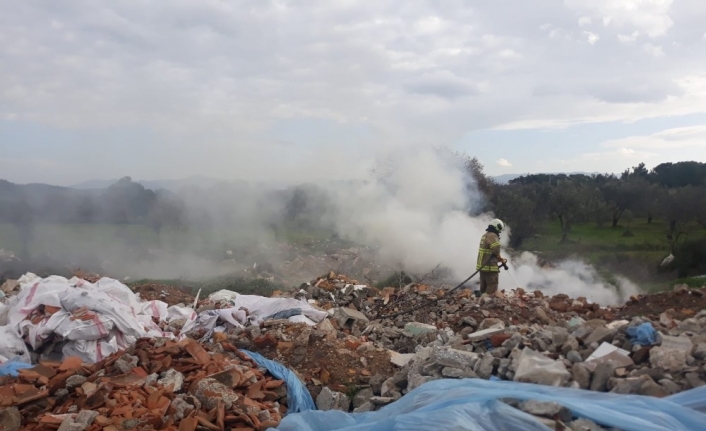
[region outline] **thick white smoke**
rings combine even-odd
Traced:
[[[566,260],[561,262],[554,268],[549,267],[543,268],[539,266],[537,256],[527,251],[512,259],[511,271],[513,276],[502,277],[501,288],[508,289],[518,287],[514,285],[515,279],[522,288],[530,290],[540,290],[546,294],[554,295],[564,293],[572,297],[585,297],[589,300],[604,305],[609,305],[622,303],[632,295],[639,293],[639,288],[627,278],[620,276],[615,277],[618,284],[617,287],[606,283],[600,276],[593,267],[584,262],[573,260]]]
[[[472,217],[468,213],[482,202],[482,194],[472,185],[458,158],[449,157],[447,152],[428,149],[398,155],[392,163],[388,163],[379,178],[363,184],[336,189],[338,215],[334,223],[341,234],[369,244],[376,244],[380,249],[380,258],[388,264],[398,264],[409,271],[425,273],[440,263],[451,270],[456,278],[462,279],[474,272],[479,242],[493,215],[488,214]],[[572,261],[563,262],[555,269],[543,269],[537,263],[537,258],[529,252],[510,260],[512,276],[504,271],[501,274],[501,288],[510,289],[520,286],[528,290],[540,290],[548,294],[565,293],[573,297],[583,296],[600,304],[614,304],[637,292],[637,287],[623,278],[619,289],[603,281],[592,267],[584,263]],[[505,246],[511,233],[511,226],[501,235],[501,244]]]

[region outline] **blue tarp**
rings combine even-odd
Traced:
[[[376,431],[400,430],[409,431],[446,430],[489,431],[552,431],[533,417],[504,403],[499,399],[508,398],[556,402],[570,409],[576,416],[589,419],[606,427],[615,427],[627,431],[693,431],[706,429],[706,414],[700,411],[706,408],[706,386],[661,399],[647,396],[613,394],[504,381],[488,381],[480,379],[469,379],[457,380],[445,379],[426,383],[397,401],[376,412],[352,414],[336,411],[310,411],[288,415],[275,430],[284,431]]]
[[[257,353],[244,350],[240,350],[250,357],[259,366],[266,369],[274,376],[279,379],[284,380],[287,386],[288,414],[302,412],[316,409],[315,404],[308,390],[296,375],[296,374],[278,362],[270,360]]]

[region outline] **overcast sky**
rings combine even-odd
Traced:
[[[478,156],[489,174],[572,171],[618,172],[643,161],[650,167],[665,161],[706,160],[706,0],[366,1],[84,0],[4,1],[0,6],[0,177],[19,182],[44,182],[66,185],[92,178],[107,179],[130,175],[138,179],[182,178],[196,173],[225,178],[308,180],[360,176],[380,152],[418,145],[444,145]]]

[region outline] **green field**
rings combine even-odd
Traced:
[[[645,289],[651,291],[662,290],[670,287],[677,282],[674,274],[656,272],[659,265],[666,256],[670,254],[670,247],[666,237],[668,223],[655,219],[650,225],[643,219],[633,221],[630,225],[631,236],[625,236],[625,226],[614,227],[609,226],[599,227],[594,223],[574,224],[566,242],[560,242],[562,236],[559,221],[546,224],[539,235],[524,242],[521,249],[538,253],[550,260],[572,257],[582,258],[594,265],[603,276],[610,279],[613,274],[620,273],[633,279]],[[692,225],[693,230],[688,239],[706,239],[706,229]],[[692,284],[700,284],[703,280],[685,280]]]

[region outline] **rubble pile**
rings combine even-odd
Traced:
[[[32,368],[19,370],[19,378],[0,378],[0,406],[7,409],[0,411],[0,425],[4,431],[33,430],[84,430],[97,431],[144,430],[148,429],[193,431],[197,429],[220,430],[262,430],[278,425],[287,408],[287,396],[286,385],[258,367],[252,360],[227,343],[219,344],[219,352],[210,352],[194,340],[188,339],[180,341],[139,339],[135,345],[92,365],[84,364],[78,357],[69,357],[60,362],[43,362]]]
[[[545,296],[539,291],[527,292],[520,288],[476,297],[471,290],[452,290],[447,286],[413,283],[400,288],[375,288],[333,271],[288,292],[275,292],[271,298],[220,290],[200,301],[196,309],[141,299],[113,281],[102,279],[92,284],[72,279],[70,288],[54,289],[51,277],[35,284],[21,280],[3,306],[8,322],[0,336],[0,350],[4,337],[23,335],[15,349],[25,348],[36,368],[21,375],[12,388],[0,388],[25,417],[40,405],[46,420],[31,422],[34,428],[58,429],[69,418],[73,428],[123,430],[113,417],[129,420],[141,408],[165,413],[159,429],[191,430],[192,424],[202,430],[258,428],[264,423],[277,422],[286,409],[287,401],[282,384],[260,370],[238,351],[249,350],[289,367],[306,386],[319,409],[355,412],[377,411],[430,381],[466,379],[498,380],[617,394],[636,394],[660,398],[706,385],[706,290],[677,287],[673,292],[632,297],[624,306],[602,307],[584,298],[573,299],[565,295]],[[102,325],[108,334],[123,334],[122,352],[103,352],[95,366],[79,364],[74,373],[114,395],[125,388],[125,379],[141,389],[114,397],[118,401],[88,409],[96,396],[84,393],[83,382],[70,390],[57,376],[69,377],[54,353],[64,358],[78,355],[66,349],[67,343],[95,343],[103,339],[91,333]],[[601,426],[578,417],[561,406],[539,404],[528,398],[503,401],[560,429],[601,430]],[[124,316],[100,301],[86,301],[96,292],[104,294],[107,288],[113,297],[112,308],[131,304]],[[82,410],[99,411],[89,426],[76,425]],[[193,415],[174,416],[173,404],[190,403]],[[199,399],[198,382],[215,380],[228,388],[204,388]],[[204,400],[217,392],[223,401],[235,397],[231,404],[215,405]],[[74,328],[65,334],[57,328],[57,315]],[[165,390],[172,378],[183,382],[180,390]],[[143,406],[157,390],[160,403]],[[244,407],[234,399],[246,402],[248,422],[241,413]],[[126,407],[133,413],[100,410]],[[235,369],[248,379],[232,377]],[[135,325],[125,324],[125,319],[136,319]],[[15,413],[1,413],[11,419]]]
[[[507,380],[623,394],[636,394],[662,397],[706,384],[706,310],[675,309],[652,317],[635,317],[630,320],[617,320],[619,316],[628,316],[631,306],[645,300],[650,296],[635,297],[626,305],[619,307],[602,307],[583,298],[573,299],[565,295],[546,297],[540,292],[527,293],[520,289],[476,298],[469,289],[450,293],[447,289],[412,283],[401,289],[378,289],[358,284],[344,276],[332,273],[304,285],[295,293],[331,309],[331,320],[338,328],[340,338],[358,338],[372,348],[388,350],[395,369],[393,374],[374,373],[347,405],[343,400],[343,394],[324,390],[317,395],[318,408],[336,408],[355,411],[371,411],[400,399],[403,395],[429,381],[445,378],[474,378]],[[672,299],[671,304],[691,303],[703,297],[703,290],[686,290],[678,288],[664,296]],[[430,306],[389,318],[379,317],[403,312],[430,301]]]

